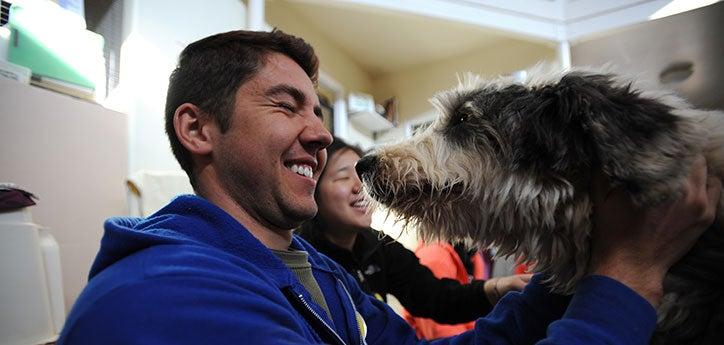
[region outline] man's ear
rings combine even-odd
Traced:
[[[190,103],[184,103],[177,108],[174,114],[173,122],[176,135],[181,144],[191,153],[199,155],[206,155],[211,153],[213,148],[213,144],[212,140],[215,129],[215,123],[208,115],[195,105]]]

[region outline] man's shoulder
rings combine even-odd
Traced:
[[[143,295],[148,286],[156,287],[165,285],[174,285],[173,289],[182,288],[187,282],[201,279],[222,281],[239,286],[250,285],[267,285],[275,283],[268,278],[268,273],[256,267],[254,263],[213,248],[199,245],[177,244],[169,244],[150,247],[124,258],[109,266],[91,279],[78,300],[77,305],[93,304],[108,295],[122,293],[131,299],[135,294]]]
[[[136,314],[141,315],[174,318],[195,318],[192,314],[186,315],[179,310],[191,310],[195,313],[220,304],[269,304],[276,300],[280,303],[284,302],[276,281],[270,273],[256,267],[253,262],[236,257],[225,252],[202,246],[173,244],[154,246],[129,256],[108,267],[93,278],[78,299],[66,322],[69,329],[76,329],[79,324],[83,327],[119,317],[131,317]],[[199,306],[194,308],[188,306],[189,302]],[[137,321],[127,319],[127,323],[132,324]]]
[[[121,285],[134,283],[147,280],[161,280],[168,277],[196,279],[202,277],[209,279],[234,280],[234,277],[240,274],[255,276],[261,276],[265,273],[256,267],[255,263],[247,259],[233,255],[222,250],[202,245],[184,244],[165,244],[150,247],[122,259],[111,265],[89,281],[88,290],[105,285],[105,289],[111,289]]]

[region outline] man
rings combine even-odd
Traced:
[[[293,229],[317,212],[314,196],[315,182],[326,161],[325,147],[333,140],[319,119],[319,104],[314,90],[318,63],[311,47],[301,40],[278,31],[269,33],[237,31],[207,37],[188,46],[181,54],[178,66],[170,78],[166,116],[167,130],[175,156],[189,175],[197,195],[180,197],[147,219],[116,218],[108,220],[100,251],[90,271],[90,281],[71,311],[58,343],[274,344],[356,344],[415,343],[414,331],[385,304],[361,292],[357,284],[339,265],[319,254],[305,242],[292,235]],[[546,337],[541,343],[645,343],[652,332],[664,273],[693,243],[698,236],[712,221],[719,189],[717,180],[707,189],[705,164],[700,161],[682,198],[652,210],[632,210],[621,193],[604,191],[597,207],[597,245],[589,275],[572,298],[549,294],[537,276],[522,293],[510,293],[503,298],[487,318],[478,320],[475,329],[452,339],[458,343],[532,343]]]

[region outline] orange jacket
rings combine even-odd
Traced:
[[[431,244],[422,244],[416,249],[415,253],[418,257],[421,263],[429,268],[437,278],[447,278],[454,279],[463,284],[469,283],[468,279],[468,275],[461,259],[454,249],[452,245],[444,243],[435,243]],[[408,323],[416,330],[418,337],[426,339],[432,339],[456,335],[473,328],[474,326],[474,321],[454,325],[442,324],[437,323],[431,319],[426,318],[414,317],[404,309],[403,316]],[[471,258],[473,263],[473,278],[478,280],[489,278],[484,276],[486,271],[484,261],[482,255],[478,252]]]

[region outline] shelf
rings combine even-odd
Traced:
[[[377,132],[390,129],[394,127],[392,123],[386,119],[381,115],[375,112],[365,111],[357,112],[349,114],[350,121],[355,125],[369,130],[373,132]]]

